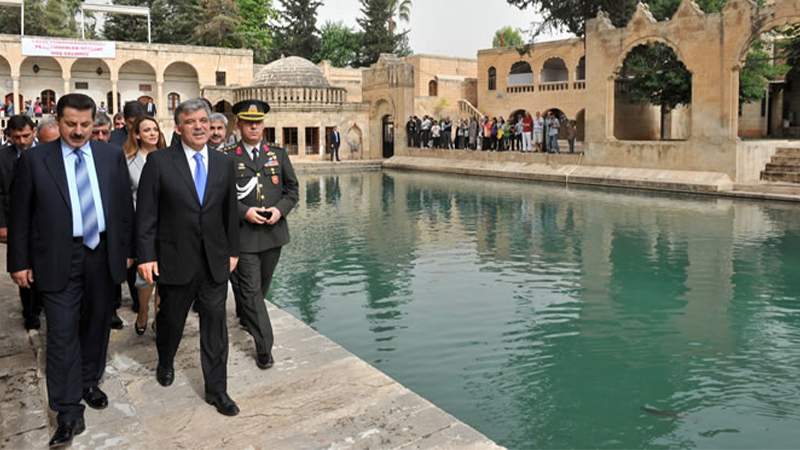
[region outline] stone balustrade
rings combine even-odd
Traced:
[[[234,95],[236,102],[247,99],[259,99],[268,102],[272,107],[291,106],[307,106],[312,105],[316,106],[327,105],[338,106],[347,102],[347,92],[345,88],[286,87],[247,87],[236,89]]]
[[[585,79],[572,82],[565,81],[563,82],[547,82],[536,84],[519,85],[507,86],[506,91],[509,94],[521,94],[541,92],[546,92],[570,90],[584,90],[586,85]]]

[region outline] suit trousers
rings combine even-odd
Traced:
[[[161,298],[160,307],[156,317],[158,333],[156,341],[160,366],[166,369],[173,368],[174,359],[182,338],[187,316],[192,304],[196,302],[200,323],[200,338],[201,364],[205,382],[205,389],[207,393],[215,394],[226,393],[227,386],[228,335],[225,306],[227,294],[227,282],[219,283],[215,282],[207,265],[203,262],[204,269],[197,271],[191,281],[184,285],[175,285],[159,283],[157,287]]]
[[[241,314],[240,319],[254,338],[257,354],[263,355],[271,352],[274,342],[273,331],[266,306],[265,299],[272,281],[274,271],[279,261],[282,247],[278,247],[258,253],[241,253],[239,262],[236,269],[232,274],[231,279],[235,298]]]
[[[340,161],[339,156],[339,145],[333,144],[331,147],[331,161],[334,161],[334,156],[336,161]]]
[[[85,389],[97,386],[105,369],[109,337],[113,290],[114,286],[108,266],[107,244],[104,238],[94,250],[90,250],[81,243],[75,242],[71,243],[71,261],[67,285],[63,290],[56,292],[42,292],[44,307],[47,320],[47,356],[46,375],[50,408],[58,413],[58,423],[62,424],[82,417],[85,406],[80,403]]]
[[[28,319],[38,317],[43,309],[43,301],[41,293],[38,290],[34,284],[30,289],[20,287],[19,290],[23,313],[23,318]]]

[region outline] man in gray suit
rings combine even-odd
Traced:
[[[267,103],[257,100],[244,100],[233,106],[242,140],[222,150],[233,158],[236,172],[239,212],[241,221],[240,236],[240,258],[238,266],[230,276],[240,322],[250,333],[255,341],[257,367],[268,370],[275,363],[271,352],[274,340],[272,329],[266,307],[265,298],[281,253],[282,246],[290,242],[288,226],[285,216],[293,209],[299,199],[298,182],[285,149],[269,146],[263,141],[264,119],[270,107]]]

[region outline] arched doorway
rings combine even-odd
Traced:
[[[390,158],[394,156],[394,128],[393,117],[390,115],[385,115],[382,119],[382,140],[383,144],[382,149],[382,153],[384,158]]]
[[[92,98],[99,106],[101,101],[105,102],[109,99],[105,94],[112,89],[111,75],[109,67],[104,60],[91,58],[87,59],[82,58],[75,61],[70,68],[71,78],[71,92],[76,92],[85,94]],[[105,103],[106,110],[110,112],[113,108],[113,103]]]
[[[138,99],[141,97],[151,97],[157,93],[157,86],[156,73],[154,67],[148,62],[141,60],[131,60],[126,62],[120,67],[119,72],[118,91],[121,95],[120,109],[122,109],[125,102]]]
[[[0,93],[2,93],[4,98],[3,107],[6,103],[6,98],[12,98],[14,93],[9,93],[11,90],[11,73],[11,69],[10,65],[6,59],[0,54]]]
[[[55,59],[51,57],[35,57],[31,56],[26,58],[22,63],[20,69],[21,78],[20,81],[20,94],[29,101],[41,97],[42,91],[53,91],[55,98],[55,93],[63,92],[64,87],[63,72],[61,64]],[[25,108],[24,104],[21,102],[20,110],[15,112],[18,114],[23,112]]]
[[[196,98],[200,96],[200,87],[197,70],[187,62],[176,61],[167,66],[164,72],[164,88],[163,93],[166,97],[160,100],[165,101],[167,110],[171,115],[181,101]]]
[[[569,71],[563,59],[556,57],[546,60],[542,69],[540,78],[542,83],[565,82],[569,80]]]
[[[44,113],[48,114],[55,111],[56,103],[56,93],[52,90],[48,89],[41,92],[40,95],[41,106]]]
[[[106,95],[106,102],[107,108],[109,115],[113,117],[116,113],[114,107],[115,103],[113,101],[113,91],[108,91]],[[117,96],[117,104],[122,106],[121,95],[118,91]]]

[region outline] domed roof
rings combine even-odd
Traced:
[[[263,67],[254,78],[253,86],[259,86],[272,87],[277,86],[290,87],[311,87],[326,88],[331,86],[328,81],[324,76],[322,70],[311,62],[303,58],[294,56],[283,57]]]

